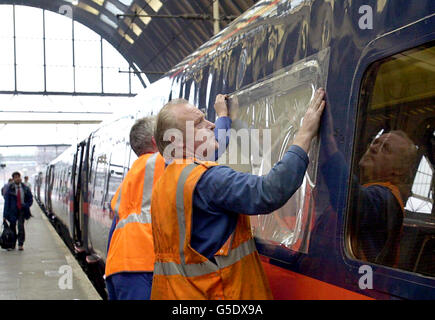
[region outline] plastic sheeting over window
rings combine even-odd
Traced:
[[[318,53],[277,72],[263,81],[235,93],[231,97],[230,112],[234,118],[230,141],[227,151],[220,157],[219,162],[227,164],[236,170],[259,175],[266,175],[276,162],[280,160],[291,145],[295,136],[299,129],[309,103],[313,97],[316,89],[320,87],[326,87],[327,74],[329,62],[329,47]],[[292,250],[307,253],[314,206],[312,192],[316,185],[316,172],[319,148],[319,142],[315,139],[309,153],[310,163],[301,187],[283,207],[271,214],[252,217],[251,222],[254,234],[257,238],[270,244],[280,245]],[[233,150],[237,150],[237,161]]]

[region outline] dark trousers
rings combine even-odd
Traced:
[[[152,286],[153,272],[124,272],[109,276],[106,280],[106,287],[108,291],[108,300],[150,300],[151,290]]]
[[[24,221],[25,223],[24,215],[22,211],[19,211],[18,214],[18,218],[16,222],[12,223],[10,223],[10,227],[15,234],[18,241],[18,245],[21,246],[24,244],[25,238],[25,234]],[[17,224],[18,226],[18,235],[17,232]]]

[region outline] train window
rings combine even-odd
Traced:
[[[107,176],[108,164],[109,161],[107,153],[96,153],[95,158],[94,164],[95,168],[93,169],[94,175],[94,181],[92,199],[92,203],[98,207],[102,207],[104,202],[104,195],[106,176]],[[97,150],[106,150],[102,144],[97,145]]]
[[[117,189],[121,183],[125,172],[127,167],[126,161],[127,159],[127,152],[130,151],[127,147],[125,139],[120,139],[114,143],[111,147],[112,154],[111,155],[109,167],[109,173],[107,179],[105,200],[104,203],[104,208],[107,209],[110,207],[110,203],[112,199],[115,194]]]
[[[318,87],[324,87],[326,83],[329,60],[329,48],[320,52],[274,74],[270,77],[260,82],[232,94],[230,104],[230,112],[233,120],[229,146],[219,159],[220,163],[227,164],[236,170],[259,175],[266,175],[275,163],[281,159],[290,146],[299,127],[308,105]],[[310,152],[310,165],[301,187],[284,206],[272,214],[251,217],[251,224],[253,228],[254,234],[258,241],[296,251],[307,253],[311,222],[313,218],[311,190],[316,184],[316,171],[318,155],[318,145],[315,141]]]
[[[435,277],[435,213],[434,206],[435,110],[435,51],[434,42],[395,55],[371,65],[365,75],[361,89],[356,137],[352,169],[353,177],[352,181],[347,229],[349,248],[355,258],[362,260]]]

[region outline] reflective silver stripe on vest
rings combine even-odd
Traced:
[[[186,229],[185,221],[184,200],[184,186],[188,177],[192,171],[197,165],[196,163],[192,163],[185,167],[182,171],[179,177],[176,190],[176,207],[178,220],[179,232],[179,247],[181,263],[185,265],[184,248],[184,244]]]
[[[154,172],[156,160],[158,153],[155,153],[148,159],[145,168],[145,174],[143,188],[142,205],[140,214],[134,213],[129,214],[126,218],[119,221],[116,226],[115,230],[123,228],[126,224],[131,223],[142,223],[144,224],[151,223],[151,211],[150,213],[152,191],[154,176]],[[117,202],[118,210],[119,208],[118,202],[121,196],[119,196]]]
[[[164,275],[168,276],[173,275],[181,275],[185,277],[193,277],[200,276],[216,272],[223,268],[230,266],[256,251],[255,241],[251,239],[243,243],[236,248],[230,250],[228,256],[215,256],[217,265],[208,260],[202,263],[194,264],[186,264],[184,253],[184,244],[186,233],[184,202],[184,187],[188,177],[192,171],[198,164],[192,163],[184,168],[179,177],[176,192],[176,206],[179,230],[179,241],[180,264],[173,262],[155,262],[154,270],[154,274],[159,275]],[[234,237],[234,233],[230,236]]]
[[[198,264],[179,264],[172,262],[156,262],[154,268],[154,274],[159,275],[164,275],[168,276],[175,275],[181,275],[185,277],[194,277],[208,274],[230,266],[256,251],[255,241],[251,239],[246,242],[242,243],[239,247],[232,249],[228,256],[214,256],[218,265],[216,265],[208,261]]]
[[[256,251],[256,248],[255,241],[251,239],[241,244],[236,248],[234,249],[230,249],[228,256],[215,256],[216,261],[220,269],[230,266],[238,261],[239,261],[246,256],[251,254]]]

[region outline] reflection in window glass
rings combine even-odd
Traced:
[[[432,187],[433,183],[433,167],[428,160],[426,156],[423,156],[420,162],[412,187],[412,195],[408,199],[406,206],[406,210],[413,212],[418,212],[427,214],[431,214],[433,203],[433,193],[434,191]]]
[[[242,95],[238,96],[239,104],[239,117],[233,121],[233,127],[239,133],[239,137],[231,136],[228,149],[231,154],[234,143],[238,145],[237,164],[230,164],[233,169],[258,175],[264,175],[268,173],[273,165],[282,158],[290,146],[313,93],[311,86],[301,86],[282,94],[272,96],[262,97],[249,93],[246,97]],[[278,244],[283,244],[291,248],[296,241],[299,235],[295,227],[303,217],[300,211],[304,200],[302,187],[284,206],[272,214],[259,216],[251,218],[256,236]],[[253,129],[259,129],[258,134],[254,134],[249,138],[250,144],[245,150],[243,144],[243,135],[254,133]],[[272,137],[266,138],[267,129]],[[257,156],[262,160],[254,161]],[[271,147],[266,146],[271,142]],[[257,155],[255,150],[260,150]]]
[[[358,186],[355,179],[352,194],[348,232],[350,232],[352,252],[358,259],[429,275],[435,276],[434,250],[435,246],[435,218],[433,206],[434,183],[435,109],[435,49],[431,43],[418,48],[397,54],[372,65],[366,73],[361,93],[359,117],[353,167],[353,175],[358,178]]]

